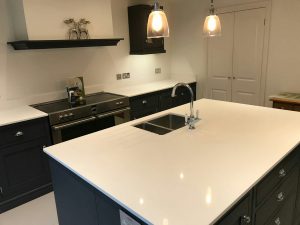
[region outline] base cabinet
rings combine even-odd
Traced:
[[[31,123],[35,125],[39,124],[41,129],[35,134],[32,132],[30,136],[30,121],[25,123],[18,124],[16,132],[11,132],[13,128],[11,126],[5,127],[1,129],[2,134],[5,133],[9,138],[11,135],[11,141],[9,145],[0,146],[0,213],[15,207],[42,195],[52,190],[50,172],[47,158],[43,151],[43,146],[49,146],[51,142],[48,130],[48,126],[44,124],[48,121],[45,119],[36,121],[36,120]],[[24,134],[19,136],[15,134],[19,132]],[[38,136],[35,140],[34,135]]]
[[[162,111],[178,106],[185,104],[190,102],[191,98],[190,93],[187,89],[183,87],[179,87],[176,91],[176,97],[173,98],[171,97],[172,89],[168,89],[147,94],[137,96],[130,98],[131,116],[131,120],[136,119],[156,113]],[[196,98],[196,83],[192,83],[188,85],[190,85],[193,91],[194,95],[194,101]]]
[[[147,225],[147,224],[110,199],[90,185],[69,171],[64,167],[50,158],[50,164],[56,203],[58,215],[59,225],[110,225],[130,224],[125,221],[121,221],[122,215],[126,219],[130,218],[131,221],[135,221],[141,225]]]

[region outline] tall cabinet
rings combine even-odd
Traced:
[[[255,105],[259,105],[261,94],[261,85],[263,58],[263,52],[264,46],[266,7],[257,8],[220,14],[220,18],[222,26],[222,36],[208,39],[208,69],[207,92],[207,97],[212,99],[236,102]]]

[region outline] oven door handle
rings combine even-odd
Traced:
[[[61,130],[67,128],[69,128],[74,126],[83,124],[89,122],[95,121],[96,119],[97,118],[93,116],[91,117],[86,118],[71,122],[62,124],[60,125],[53,126],[52,129],[56,131]]]
[[[125,112],[130,111],[130,107],[128,107],[118,110],[113,111],[106,113],[96,115],[97,118],[100,119],[114,115]]]

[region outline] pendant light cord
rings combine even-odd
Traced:
[[[212,15],[216,14],[215,13],[214,2],[215,1],[211,0],[210,13]]]

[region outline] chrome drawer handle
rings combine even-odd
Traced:
[[[143,104],[147,104],[147,100],[143,100],[142,103]]]
[[[279,172],[279,178],[282,178],[286,176],[286,172],[285,169],[281,169]]]
[[[242,225],[243,224],[250,224],[251,222],[251,218],[249,216],[245,215],[241,218]]]
[[[277,200],[278,202],[282,202],[285,198],[285,196],[283,192],[280,192],[277,196]]]
[[[275,222],[276,225],[280,225],[281,223],[279,216],[278,218],[276,218],[274,222]]]
[[[21,131],[19,131],[14,135],[17,137],[23,136],[25,134]]]

